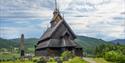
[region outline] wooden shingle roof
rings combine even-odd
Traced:
[[[74,33],[69,26],[65,21],[66,20],[61,20],[55,25],[57,26],[55,26],[51,28],[51,27],[47,29],[45,33],[41,36],[39,42],[38,43],[41,41],[46,39],[52,37],[52,36],[54,33],[54,31],[55,33],[57,29],[60,29],[58,28],[62,23],[65,27],[65,29],[66,27],[69,32],[69,34],[70,32],[72,36],[75,40],[76,37]],[[64,32],[65,32],[65,31],[64,30]]]
[[[78,47],[78,45],[72,40],[67,40],[63,38],[64,39],[50,39],[43,42],[39,44],[38,44],[36,49],[44,48],[51,47],[51,48],[54,47]]]

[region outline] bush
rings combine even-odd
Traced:
[[[64,61],[68,61],[66,60],[73,58],[75,56],[69,51],[64,51],[61,55],[61,56]]]
[[[6,61],[11,61],[11,59],[6,59]]]
[[[124,63],[125,61],[125,55],[122,55],[118,58],[117,63]]]
[[[108,51],[110,52],[106,52],[104,56],[104,58],[108,61],[110,61],[120,63],[124,63],[125,61],[125,57],[122,53],[115,51]]]
[[[33,62],[37,62],[37,59],[34,59]]]
[[[42,58],[41,56],[40,61],[36,62],[39,63],[47,63],[46,59],[43,57]]]
[[[49,62],[55,62],[57,61],[53,58],[51,58],[50,57]]]
[[[69,63],[89,63],[85,61],[81,58],[79,57],[78,57],[75,57],[68,62]]]
[[[116,62],[118,58],[119,53],[118,53],[114,51],[108,51],[110,52],[106,52],[104,56],[105,59],[109,61]]]

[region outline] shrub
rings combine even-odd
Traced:
[[[122,54],[122,53],[115,51],[108,51],[110,52],[106,52],[104,56],[104,58],[108,61],[110,61],[120,63],[124,63],[125,61],[125,55]]]
[[[125,61],[125,55],[122,55],[118,58],[117,63],[124,63]]]
[[[7,60],[3,59],[2,59],[3,62]]]
[[[50,57],[49,62],[55,62],[57,61],[53,58],[51,58]]]
[[[11,59],[6,59],[6,61],[11,61]]]
[[[106,52],[104,55],[104,58],[109,61],[116,62],[119,57],[119,54],[121,54],[115,51],[108,51],[110,52]]]
[[[108,51],[110,52],[106,52],[104,56],[105,59],[109,61],[115,62],[117,59],[117,57],[118,53],[114,51]]]
[[[64,61],[68,61],[66,60],[73,58],[75,56],[69,51],[64,51],[61,55],[61,56]]]
[[[89,63],[85,61],[81,58],[79,57],[78,57],[75,57],[68,62],[69,63]]]
[[[36,63],[47,63],[46,59],[43,57],[41,57],[39,61]]]
[[[37,62],[37,59],[34,59],[33,62]]]

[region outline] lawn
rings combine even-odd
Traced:
[[[27,60],[25,61],[15,60],[17,61],[10,61],[0,62],[1,63],[35,63],[35,62]],[[93,60],[97,63],[111,63],[113,62],[109,62],[105,60],[102,58],[93,58]],[[69,61],[65,61],[62,63],[71,63]],[[56,62],[46,62],[49,63],[58,63]],[[72,61],[75,63],[76,63],[77,60],[74,60],[76,61]],[[84,63],[89,63],[87,62],[81,62]]]
[[[16,60],[18,61],[10,61],[0,62],[1,63],[35,63],[31,61],[22,61]]]
[[[12,59],[13,57],[18,58],[19,58],[19,54],[13,54],[3,53],[5,54],[0,54],[0,59]],[[75,58],[74,58],[69,61],[65,61],[62,63],[77,63],[75,62],[80,63],[89,63],[77,57]],[[27,60],[23,61],[21,61],[17,59],[18,60],[12,61],[7,61],[7,60],[3,62],[0,62],[1,63],[35,63],[35,62]],[[90,58],[97,63],[112,63],[110,62],[109,62],[102,58]],[[40,57],[33,57],[33,60],[39,60]],[[56,62],[46,62],[49,63],[58,63]]]
[[[23,61],[25,62],[18,61],[12,62],[14,61],[8,61],[6,62],[0,62],[1,63],[34,63],[36,62],[28,61]],[[46,62],[49,63],[58,63],[56,62]]]
[[[96,61],[96,63],[111,63],[113,62],[109,62],[107,61],[103,58],[94,58],[94,61]]]
[[[6,53],[0,53],[0,59],[6,59],[6,60],[14,58],[18,58],[19,56],[19,54]]]

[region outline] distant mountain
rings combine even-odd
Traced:
[[[125,45],[125,39],[115,39],[117,40],[109,41],[115,44],[120,43],[118,44]]]
[[[77,36],[77,39],[75,40],[78,44],[82,46],[84,50],[88,52],[92,52],[95,48],[95,47],[100,45],[103,44],[109,44],[109,43],[103,40],[89,37],[83,36]],[[13,47],[19,47],[19,39],[18,38],[16,39],[6,40],[8,39],[2,39],[1,37],[0,42],[0,47],[4,48],[4,47],[8,48]],[[34,45],[37,43],[38,39],[36,38],[28,38],[30,39],[25,39],[25,47],[28,48],[34,48]]]

